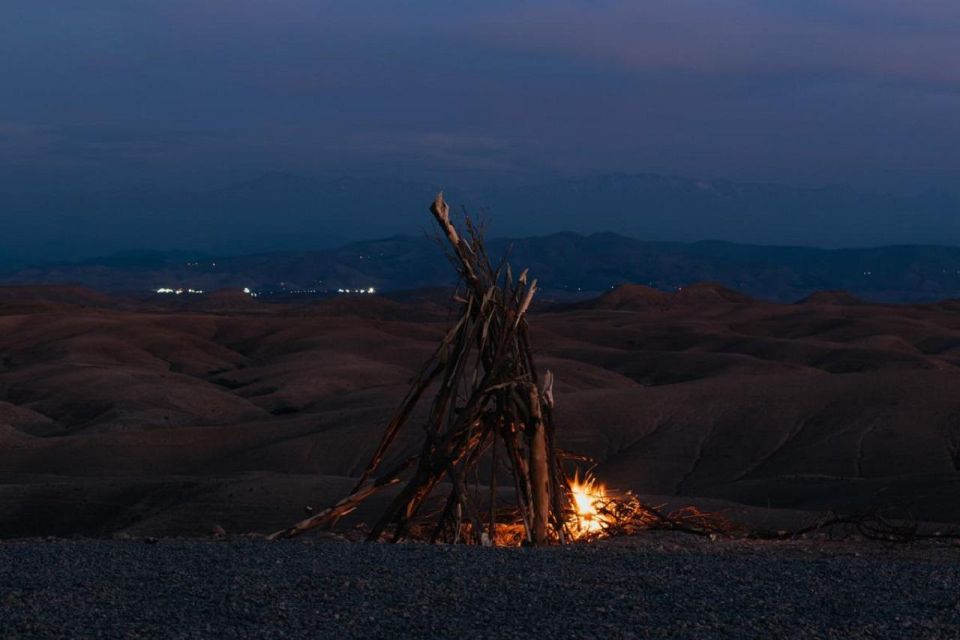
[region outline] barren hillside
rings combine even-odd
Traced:
[[[341,494],[362,467],[410,379],[440,337],[448,317],[434,297],[411,296],[406,300],[342,298],[307,306],[273,305],[218,295],[181,308],[142,307],[79,290],[0,289],[0,535],[133,532],[206,534],[215,523],[233,530],[270,530]],[[898,507],[929,520],[960,522],[960,305],[951,302],[919,306],[870,305],[833,292],[790,305],[759,302],[714,285],[699,285],[671,295],[628,286],[588,303],[538,312],[530,321],[541,366],[557,373],[557,415],[562,448],[594,457],[599,477],[613,486],[651,495],[728,501],[758,506],[810,510]],[[405,442],[412,447],[419,434],[411,430]]]

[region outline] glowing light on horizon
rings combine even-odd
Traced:
[[[167,295],[183,295],[184,293],[191,294],[203,294],[204,290],[188,288],[187,289],[179,288],[161,287],[156,290],[156,294]]]

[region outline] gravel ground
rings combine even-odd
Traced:
[[[330,541],[271,543],[253,539],[136,541],[0,541],[0,638],[495,638],[939,638],[960,639],[960,548],[945,546],[890,549],[864,543],[813,541],[786,543],[713,542],[652,535],[643,539],[561,549],[483,549],[441,546],[352,544]]]

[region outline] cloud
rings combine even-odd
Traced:
[[[668,3],[618,0],[606,2],[532,1],[476,21],[466,29],[470,36],[488,45],[520,52],[567,56],[639,71],[693,72],[707,74],[850,74],[882,81],[929,83],[955,89],[960,88],[960,67],[952,63],[960,57],[960,3],[950,2],[878,0],[844,0],[804,3],[745,0],[673,0]]]
[[[20,124],[0,133],[0,164],[44,163],[88,167],[103,179],[139,168],[152,180],[163,167],[197,176],[231,168],[237,172],[302,167],[440,171],[452,166],[468,170],[653,171],[743,179],[837,181],[898,172],[929,172],[960,179],[960,66],[960,2],[925,0],[630,0],[491,0],[481,3],[393,0],[352,3],[323,0],[101,0],[97,2],[10,0],[0,13],[0,121]]]

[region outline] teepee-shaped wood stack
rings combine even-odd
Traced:
[[[406,482],[370,531],[369,540],[409,538],[414,523],[420,531],[424,520],[432,520],[431,541],[494,543],[497,538],[498,517],[496,481],[499,465],[512,471],[514,504],[507,510],[522,527],[526,543],[539,545],[570,540],[567,522],[569,503],[568,484],[554,443],[552,377],[547,371],[541,386],[528,342],[527,312],[537,288],[525,271],[515,279],[505,259],[495,268],[485,250],[482,235],[472,221],[466,219],[466,236],[462,236],[450,221],[448,206],[440,193],[430,209],[452,250],[451,257],[462,281],[456,299],[462,314],[422,370],[385,431],[379,445],[352,493],[335,505],[287,529],[273,534],[273,538],[289,537],[317,527],[331,525],[370,496],[390,486]],[[401,429],[409,422],[414,408],[429,392],[435,392],[424,426],[424,437],[420,453],[386,470],[380,469]],[[422,515],[424,504],[437,489],[448,493],[444,508],[432,517]],[[489,473],[489,483],[482,491],[475,480],[482,460]]]

